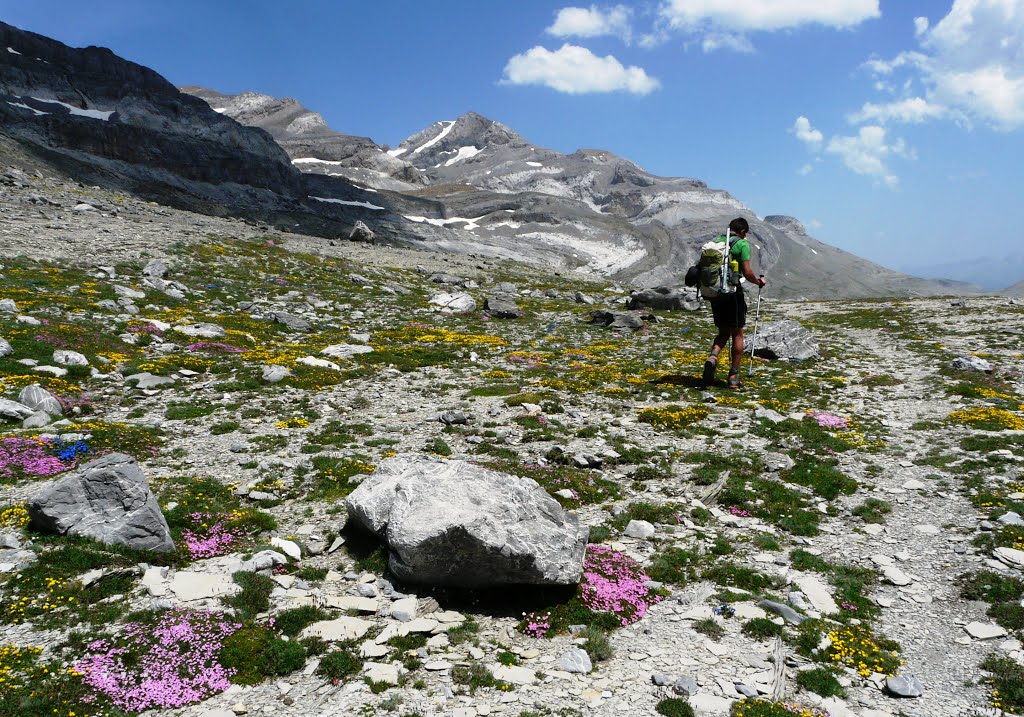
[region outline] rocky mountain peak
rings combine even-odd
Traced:
[[[788,233],[807,236],[807,232],[805,227],[800,221],[793,217],[784,215],[769,215],[764,218],[764,222],[772,226]]]
[[[529,148],[529,142],[504,125],[474,112],[467,112],[454,120],[437,122],[402,142],[396,149],[390,152],[391,156],[399,157],[421,169],[427,169],[448,166],[481,154],[491,154],[508,149]]]

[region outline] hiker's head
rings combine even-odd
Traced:
[[[749,225],[746,219],[739,217],[731,221],[729,225],[729,229],[732,234],[738,235],[742,232],[744,233],[749,232]]]

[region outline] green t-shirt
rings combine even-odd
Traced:
[[[751,257],[751,252],[749,243],[747,239],[743,238],[734,243],[731,250],[731,258],[739,261],[741,265],[745,261],[750,261]]]

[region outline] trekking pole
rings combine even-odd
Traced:
[[[761,292],[762,288],[759,284],[755,316],[754,331],[751,343],[750,360],[748,366],[748,378],[750,377],[752,370],[757,334],[759,318],[759,314],[761,299]],[[762,274],[760,278],[764,278]]]

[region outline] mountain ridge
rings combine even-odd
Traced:
[[[322,117],[291,98],[279,99],[257,93],[229,95],[193,86],[182,93],[155,72],[98,48],[73,49],[56,41],[0,23],[0,41],[16,50],[0,59],[0,131],[52,165],[82,181],[136,193],[140,197],[203,213],[237,216],[284,231],[297,231],[332,239],[347,239],[359,224],[369,227],[376,241],[523,260],[608,277],[640,286],[677,284],[704,241],[712,237],[735,215],[751,220],[756,269],[769,275],[769,292],[779,297],[832,298],[948,293],[949,286],[899,274],[812,239],[785,221],[767,222],[726,191],[710,188],[698,179],[653,176],[631,161],[599,149],[578,150],[568,155],[533,145],[505,125],[473,112],[426,127],[391,150],[366,138],[349,136],[328,127]]]

